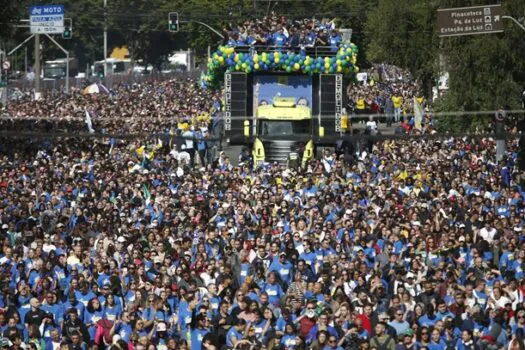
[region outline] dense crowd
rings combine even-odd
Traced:
[[[138,84],[121,84],[112,89],[109,94],[84,94],[82,89],[73,89],[71,93],[54,92],[35,102],[30,93],[20,94],[19,98],[8,103],[7,108],[0,110],[0,130],[7,132],[17,132],[22,131],[66,133],[91,132],[102,136],[107,135],[112,146],[121,141],[111,135],[135,135],[139,133],[149,133],[158,145],[164,142],[168,145],[176,143],[179,148],[184,144],[191,155],[192,164],[195,158],[200,158],[202,164],[209,163],[218,152],[217,136],[212,132],[220,130],[216,116],[219,110],[222,96],[220,92],[202,88],[196,78],[187,78],[160,82],[146,82]],[[148,148],[143,155],[148,156],[150,151],[154,151],[155,145]],[[211,159],[203,157],[207,153]]]
[[[356,151],[349,145],[343,146],[341,156],[326,151],[321,158],[294,170],[271,164],[252,170],[247,163],[235,167],[223,151],[205,166],[194,166],[185,144],[136,138],[113,142],[106,138],[10,139],[0,141],[0,235],[1,239],[0,272],[0,347],[40,349],[221,349],[471,349],[522,348],[525,327],[523,226],[524,218],[523,193],[515,166],[516,142],[509,141],[505,160],[496,162],[494,141],[487,139],[403,140],[376,142],[371,151]],[[149,89],[130,92],[135,98],[117,92],[113,99],[65,100],[13,104],[10,111],[19,116],[82,114],[85,107],[94,115],[127,113],[136,116],[154,106],[154,115],[178,113],[161,107],[165,103],[186,103],[190,100],[159,101]],[[125,119],[114,126],[127,128]]]
[[[420,107],[423,115],[422,122],[428,132],[432,129],[432,120],[429,105],[423,97],[422,91],[417,83],[412,81],[385,81],[379,80],[371,74],[367,80],[359,84],[352,84],[347,87],[347,95],[348,101],[347,108],[351,114],[358,117],[361,115],[374,116],[374,118],[386,122],[387,126],[400,123],[404,131],[408,133],[414,129],[415,117],[414,100]]]
[[[222,29],[225,33],[225,43],[231,46],[265,46],[288,47],[310,47],[319,46],[330,47],[336,50],[342,41],[342,36],[336,28],[335,19],[330,20],[325,18],[321,19],[309,18],[302,20],[292,20],[283,16],[280,17],[273,13],[261,19],[247,20],[241,23],[230,23]]]

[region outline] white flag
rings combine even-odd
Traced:
[[[422,126],[423,114],[423,110],[421,104],[418,102],[416,97],[414,97],[413,104],[415,123],[415,127],[417,130],[421,130]]]
[[[93,133],[96,131],[93,129],[92,122],[89,112],[85,108],[85,122],[88,128],[89,132],[89,133]]]

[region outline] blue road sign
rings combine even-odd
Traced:
[[[55,34],[62,33],[64,29],[64,5],[43,5],[39,6],[31,6],[29,9],[31,33],[40,34],[38,33]]]

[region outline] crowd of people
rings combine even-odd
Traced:
[[[230,23],[223,28],[225,35],[225,44],[232,46],[254,46],[297,47],[305,47],[305,48],[317,46],[324,47],[330,47],[336,51],[342,41],[342,37],[340,33],[336,28],[335,19],[330,20],[326,18],[320,19],[310,18],[306,18],[302,20],[293,20],[272,13],[272,14],[261,19],[247,20],[241,23]]]
[[[319,158],[293,168],[273,163],[251,168],[249,151],[242,154],[239,165],[223,151],[211,152],[213,125],[220,98],[217,92],[200,89],[196,80],[121,86],[107,95],[84,95],[79,91],[32,102],[29,98],[10,103],[0,122],[1,130],[14,133],[0,139],[0,348],[48,350],[65,349],[191,349],[376,350],[523,349],[525,326],[525,230],[524,188],[516,165],[518,141],[509,138],[503,159],[496,159],[496,141],[486,138],[400,139],[374,142],[363,149],[344,142],[336,154],[326,149]],[[418,96],[417,85],[398,82],[391,87],[378,83],[347,90],[357,103],[365,95],[365,112],[378,113],[399,97],[401,104]],[[37,132],[46,131],[69,133],[59,138]],[[15,132],[33,131],[33,138]],[[97,137],[78,137],[80,131]]]
[[[384,122],[388,126],[399,125],[404,133],[409,133],[415,129],[415,114],[414,103],[416,100],[422,113],[422,124],[426,132],[430,133],[433,128],[432,117],[430,111],[430,104],[424,99],[423,94],[418,84],[414,81],[388,80],[376,80],[377,76],[370,74],[367,79],[359,84],[350,84],[347,89],[347,110],[356,120],[363,116],[368,117],[372,116],[374,120]]]
[[[84,94],[82,89],[72,89],[71,93],[55,92],[38,101],[34,100],[31,93],[21,94],[16,100],[10,101],[6,108],[0,110],[0,130],[7,132],[47,132],[75,134],[79,132],[90,132],[101,136],[108,135],[111,145],[121,142],[119,138],[110,137],[114,135],[135,135],[139,133],[152,135],[157,144],[176,142],[179,148],[184,144],[192,162],[196,159],[203,165],[211,161],[218,153],[217,135],[212,132],[220,129],[217,125],[218,121],[215,117],[220,110],[222,96],[220,92],[202,88],[196,78],[186,78],[159,82],[145,82],[138,84],[121,84],[112,89],[109,94]],[[156,147],[151,146],[147,149],[152,151]],[[204,157],[205,153],[209,155],[210,159]]]

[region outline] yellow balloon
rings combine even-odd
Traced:
[[[337,67],[337,72],[340,73],[342,72],[342,67],[340,66]]]
[[[330,68],[330,64],[329,63],[325,63],[325,68],[328,69]]]
[[[275,57],[275,60],[274,60],[277,65],[280,61],[279,57]]]
[[[234,61],[237,62],[239,61],[239,56],[237,53],[234,57]]]
[[[254,63],[255,62],[258,62],[259,58],[257,54],[255,54],[253,58]]]
[[[257,71],[258,70],[260,66],[258,65],[260,64],[256,63],[255,62],[254,67]]]
[[[208,58],[208,63],[212,63],[212,58]]]
[[[300,68],[300,65],[297,63],[294,64],[294,69],[297,70]]]
[[[224,58],[221,56],[220,55],[218,59],[220,63],[224,63]]]
[[[307,57],[304,62],[304,63],[306,66],[310,65],[310,59]]]
[[[359,72],[359,67],[355,66],[354,68],[354,72],[356,73]]]
[[[225,47],[220,47],[220,51],[223,52],[225,51]]]
[[[341,65],[342,61],[341,63],[341,60],[337,59],[339,60],[336,60],[336,64],[339,65]]]
[[[247,67],[246,63],[242,63],[241,67],[242,65],[242,68],[246,68]]]
[[[228,48],[226,51],[227,54],[230,55],[233,53],[234,53],[234,48]]]
[[[325,60],[325,64],[326,63],[330,61],[330,58],[329,57],[325,57],[324,62]]]

